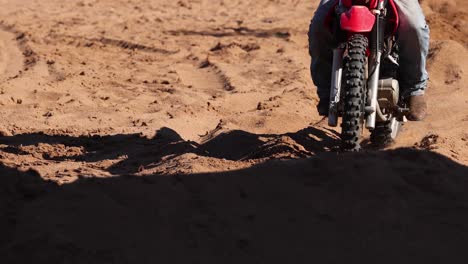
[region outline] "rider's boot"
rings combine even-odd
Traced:
[[[420,121],[424,120],[427,115],[427,104],[426,99],[424,95],[419,95],[415,96],[410,96],[408,100],[408,101],[410,112],[407,117],[408,120],[413,121]]]

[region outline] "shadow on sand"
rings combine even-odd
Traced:
[[[201,174],[166,176],[122,176],[104,179],[92,178],[79,180],[71,184],[60,186],[44,181],[35,172],[22,172],[0,165],[0,263],[270,263],[423,263],[458,263],[468,257],[466,246],[468,242],[468,168],[436,153],[407,149],[393,151],[338,155],[334,153],[325,153],[318,156],[293,160],[271,160],[251,168],[236,171]],[[127,153],[130,161],[134,150],[139,155],[144,148],[150,162],[152,150],[159,155],[170,153],[180,154],[189,151],[208,151],[212,156],[239,159],[246,153],[229,152],[235,144],[226,134],[224,139],[200,145],[184,141],[167,131],[159,135],[159,140],[167,140],[167,145],[131,136],[106,137],[95,139],[25,135],[4,139],[15,149],[15,143],[32,144],[43,142],[85,146],[90,154],[77,158],[91,160]],[[325,149],[327,139],[308,146],[307,141],[300,144],[309,152]],[[242,136],[253,147],[265,144],[259,137],[249,134]],[[130,166],[122,165],[112,168],[120,173],[131,172]],[[129,141],[134,142],[132,146],[125,146]]]

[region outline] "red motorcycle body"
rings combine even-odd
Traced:
[[[375,23],[375,15],[371,12],[377,7],[379,3],[385,0],[370,0],[367,4],[365,0],[341,0],[343,5],[349,9],[340,16],[340,26],[342,30],[351,33],[365,33],[371,31]],[[390,34],[395,34],[399,24],[398,10],[394,0],[388,0],[389,9],[389,13],[387,16],[387,32]],[[326,24],[329,25],[335,12],[333,8],[329,15],[329,17]],[[337,0],[335,7],[338,5],[339,0]]]
[[[341,29],[348,32],[359,33],[363,33],[370,32],[374,25],[376,18],[374,14],[372,14],[368,7],[355,5],[350,7],[348,11],[342,14],[340,20]]]

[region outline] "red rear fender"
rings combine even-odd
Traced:
[[[360,33],[369,32],[371,31],[374,25],[376,18],[368,8],[364,6],[352,6],[349,10],[341,15],[340,21],[342,30],[350,32]]]

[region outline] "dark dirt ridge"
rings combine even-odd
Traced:
[[[274,160],[243,170],[204,174],[164,176],[160,175],[81,179],[71,184],[60,186],[45,181],[34,172],[21,172],[4,166],[0,166],[0,263],[260,263],[418,263],[463,263],[468,257],[466,246],[468,239],[468,195],[465,191],[468,187],[468,168],[432,152],[413,149],[400,149],[391,151],[339,155],[335,153],[326,153],[312,158],[286,161]]]
[[[3,155],[8,153],[23,156],[39,156],[46,162],[74,161],[90,164],[120,157],[127,157],[104,170],[114,176],[133,175],[138,173],[143,169],[149,169],[156,168],[183,155],[190,153],[195,154],[199,157],[213,158],[210,162],[226,161],[245,161],[253,164],[260,163],[268,159],[288,159],[309,157],[319,153],[336,151],[339,142],[338,135],[334,131],[309,127],[293,133],[277,134],[256,134],[241,130],[224,131],[218,134],[209,134],[203,137],[202,143],[184,140],[177,132],[167,127],[164,127],[156,131],[156,135],[151,138],[145,137],[140,134],[121,134],[101,136],[84,136],[50,135],[43,133],[29,133],[0,137],[0,144],[7,147],[2,147]],[[165,169],[166,174],[179,174],[181,173]],[[93,177],[84,172],[79,175],[86,177]],[[193,171],[184,171],[184,175]],[[53,179],[58,180],[59,176]]]

